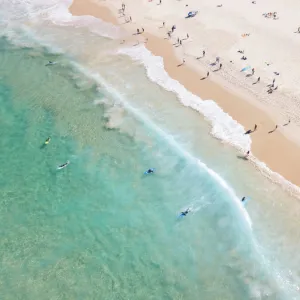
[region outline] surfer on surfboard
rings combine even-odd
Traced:
[[[187,209],[184,211],[180,213],[180,217],[186,216],[191,210],[189,207],[188,209]]]
[[[150,174],[154,173],[155,170],[152,168],[148,169],[148,170],[143,173],[145,174]]]
[[[57,169],[59,169],[57,170],[62,169],[68,166],[70,162],[68,160],[67,162],[63,164],[58,166]]]

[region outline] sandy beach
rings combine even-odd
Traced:
[[[69,11],[74,15],[90,15],[123,27],[128,32],[124,38],[126,44],[133,45],[137,39],[142,43],[147,39],[146,47],[155,55],[163,57],[165,68],[169,75],[185,86],[189,91],[203,99],[212,99],[235,120],[244,126],[246,130],[252,129],[256,123],[259,129],[251,134],[252,142],[251,153],[275,172],[280,174],[294,184],[300,186],[299,172],[300,168],[299,142],[300,110],[297,103],[297,97],[300,93],[300,89],[297,83],[300,79],[300,75],[297,69],[300,61],[298,54],[300,46],[300,33],[295,33],[298,28],[296,12],[300,10],[300,4],[292,3],[288,11],[283,1],[272,6],[270,0],[262,4],[244,0],[242,4],[233,3],[229,4],[206,1],[199,5],[193,0],[187,2],[163,0],[161,4],[157,1],[144,1],[138,4],[131,0],[124,1],[125,6],[124,17],[118,13],[122,6],[122,1],[98,1],[74,0]],[[169,40],[167,33],[173,24],[177,27]],[[195,17],[186,19],[188,11],[199,11]],[[138,29],[144,28],[145,32],[137,36],[131,35]],[[261,15],[270,11],[278,13],[270,17]],[[268,94],[268,85],[272,85],[273,80],[272,93]],[[209,70],[210,75],[206,80],[201,80]],[[212,66],[210,64],[216,61],[219,56],[221,61]],[[240,72],[245,67],[250,69],[246,72]],[[125,23],[131,16],[132,22]],[[275,129],[278,124],[278,128],[272,133],[267,133]],[[240,60],[243,55],[248,60]],[[186,63],[178,67],[184,59]],[[176,44],[179,37],[181,44]],[[245,53],[237,53],[238,49]],[[283,126],[290,120],[290,124]],[[201,52],[205,51],[205,57]],[[261,79],[256,85],[257,79]]]

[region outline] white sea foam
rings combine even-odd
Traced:
[[[265,177],[269,178],[273,182],[281,185],[283,189],[290,193],[291,195],[300,199],[300,188],[289,181],[279,174],[275,172],[274,172],[263,162],[259,161],[256,157],[252,156],[249,159]]]
[[[74,16],[69,12],[69,8],[73,0],[26,0],[28,1],[20,0],[2,0],[0,4],[0,24],[8,26],[11,26],[16,23],[19,25],[24,21],[30,20],[33,23],[43,20],[51,21],[53,23],[57,25],[63,26],[88,27],[91,32],[96,33],[104,37],[115,38],[119,38],[123,31],[120,27],[112,25],[92,16]]]
[[[244,135],[245,129],[229,115],[222,110],[214,101],[210,100],[203,101],[201,98],[191,93],[181,84],[176,80],[172,79],[167,73],[164,68],[163,58],[154,55],[142,45],[137,47],[125,48],[121,48],[117,53],[127,55],[133,59],[143,63],[147,71],[147,75],[151,81],[155,82],[167,90],[175,93],[182,104],[198,111],[208,119],[212,125],[212,129],[211,133],[217,138],[225,142],[233,145],[240,150],[245,151],[249,151],[251,144],[251,140],[248,135]]]

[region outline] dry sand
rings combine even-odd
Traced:
[[[193,55],[186,54],[187,50],[178,49],[177,54],[171,42],[161,37],[165,35],[164,28],[159,29],[158,23],[155,19],[150,22],[149,19],[145,20],[145,15],[150,13],[146,9],[144,15],[139,12],[139,19],[133,17],[135,24],[129,23],[124,24],[124,18],[117,18],[118,10],[117,8],[121,8],[121,1],[100,1],[96,2],[91,0],[75,0],[70,8],[70,12],[74,15],[91,15],[114,24],[119,24],[129,31],[126,41],[132,42],[132,33],[138,28],[144,27],[147,33],[140,35],[141,42],[146,36],[148,40],[146,47],[155,55],[163,57],[166,70],[171,77],[177,80],[187,88],[188,90],[204,99],[213,99],[219,106],[247,129],[253,128],[254,124],[258,124],[258,130],[251,135],[253,143],[251,151],[260,161],[264,162],[274,171],[280,174],[293,183],[300,186],[300,178],[298,174],[300,170],[300,156],[298,140],[294,138],[295,132],[298,128],[293,124],[296,118],[291,116],[298,115],[294,108],[294,115],[287,113],[286,118],[282,118],[280,110],[275,107],[269,108],[267,99],[258,103],[259,98],[252,97],[257,91],[253,91],[244,84],[244,90],[240,88],[243,84],[239,88],[239,82],[234,82],[234,68],[230,78],[227,73],[214,74],[210,69],[211,78],[201,81],[200,79],[203,75],[205,62],[202,62],[202,67],[194,68],[198,62]],[[280,128],[272,134],[267,133],[274,128],[276,123],[283,124],[290,115],[293,123],[284,128]],[[141,11],[132,9],[133,1],[129,0],[125,2],[126,4],[127,19],[132,11]],[[186,51],[184,56],[186,60],[186,64],[180,67],[176,66],[181,63],[178,56],[180,51]],[[225,39],[222,43],[233,43],[228,35],[220,34],[219,40]],[[190,36],[194,25],[190,21],[190,25],[186,25]],[[150,3],[144,1],[140,6],[146,8]],[[152,10],[158,10],[160,6],[155,3],[150,4],[157,6]],[[278,21],[268,19],[263,21],[277,22]],[[175,10],[171,8],[172,18],[173,16]],[[172,24],[174,23],[178,26],[178,22],[174,19]],[[198,42],[194,40],[189,44],[195,44]],[[181,17],[187,13],[183,12],[179,15]],[[164,6],[167,0],[162,0]],[[209,52],[209,48],[205,48],[206,52]],[[225,68],[229,63],[224,63]],[[229,81],[236,83],[234,86]],[[159,25],[163,24],[160,20]],[[193,9],[189,7],[188,11]],[[202,51],[199,50],[201,56]]]

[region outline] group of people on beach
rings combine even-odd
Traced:
[[[278,85],[275,86],[276,79],[274,78],[271,84],[266,85],[268,88],[266,93],[271,94],[278,89]],[[213,70],[213,73],[222,69],[223,65],[220,61],[220,57],[216,57],[215,62],[209,64],[214,67],[218,65],[218,68]],[[173,45],[176,47],[179,47],[183,45],[183,41],[189,39],[189,34],[187,33],[185,38],[181,38],[177,37],[176,41]],[[174,34],[176,29],[176,25],[172,25],[170,30],[167,31],[167,39],[171,39]],[[263,14],[264,17],[269,18],[278,19],[277,12],[271,12]],[[255,123],[254,129],[249,129],[243,134],[247,135],[251,134],[257,130],[258,126]],[[251,73],[246,74],[246,77],[252,77],[255,73],[255,68],[250,68]],[[243,54],[240,60],[247,60],[247,58],[244,54],[244,50],[238,50],[238,53]],[[206,56],[206,52],[204,49],[201,56],[196,57],[197,61]],[[261,78],[259,75],[256,80],[251,84],[255,85],[261,82]],[[138,29],[135,34],[137,35],[145,32],[143,27],[142,30]],[[121,13],[125,16],[125,4],[122,5]],[[201,81],[209,77],[210,73],[211,72],[207,71],[206,76],[201,78]],[[270,134],[274,132],[279,128],[277,124],[274,129],[268,132]],[[176,65],[179,67],[185,64],[186,61],[183,57],[182,63]],[[159,28],[165,28],[166,26],[165,20]],[[242,37],[249,37],[251,33],[242,34]],[[250,154],[250,150],[246,152],[245,158],[248,158]],[[290,124],[291,120],[287,122],[281,126],[286,126]],[[275,76],[279,76],[279,72],[274,72]],[[300,33],[300,28],[294,33]],[[253,4],[256,4],[256,1],[252,1]],[[271,63],[266,63],[267,67]],[[218,5],[217,7],[222,7],[222,5]],[[130,16],[130,23],[132,20]],[[248,68],[245,68],[241,71],[245,70]],[[229,61],[232,63],[234,61]],[[158,3],[161,4],[161,1]]]

